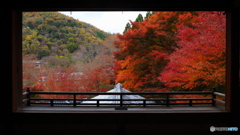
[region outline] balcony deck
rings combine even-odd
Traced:
[[[17,112],[22,113],[221,113],[226,112],[222,109],[214,106],[174,106],[166,107],[168,106],[150,107],[128,107],[127,110],[115,110],[115,108],[113,107],[83,107],[65,106],[25,106],[27,107],[23,107],[20,111]]]

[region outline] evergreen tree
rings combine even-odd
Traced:
[[[131,28],[131,26],[129,22],[126,24],[123,34],[124,33],[129,29]]]
[[[150,16],[154,13],[151,11],[147,11],[145,18],[146,20],[146,18],[150,18]]]
[[[139,14],[135,21],[135,22],[139,22],[139,23],[143,21],[143,17],[142,14]]]

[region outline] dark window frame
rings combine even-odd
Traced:
[[[45,7],[37,7],[33,8],[27,7],[22,8],[17,6],[11,10],[11,46],[10,54],[11,56],[11,60],[10,66],[6,66],[11,69],[11,75],[9,81],[11,78],[11,91],[12,92],[7,92],[9,98],[11,93],[11,98],[6,100],[11,102],[6,104],[11,105],[11,111],[9,106],[7,107],[9,112],[18,112],[22,107],[22,101],[21,97],[22,93],[21,89],[22,87],[22,68],[21,61],[22,63],[21,50],[21,38],[22,26],[22,12],[27,11],[76,11],[87,10],[91,11],[94,10],[99,11],[99,10],[103,11],[108,10],[114,11],[114,10],[118,11],[125,10],[154,10],[159,11],[160,8],[155,7],[151,8],[144,8],[140,7],[134,8],[131,7],[127,8],[121,8],[113,7],[111,8],[102,6],[101,8],[96,7],[84,8],[72,8],[67,7],[65,8],[53,6],[53,8],[49,7],[51,6]],[[188,8],[188,6],[180,6],[180,7],[167,5],[167,6],[163,5],[161,10],[195,10],[204,11],[213,10],[226,11],[227,17],[227,69],[226,86],[227,84],[226,93],[226,111],[229,113],[236,113],[240,111],[238,107],[240,102],[237,95],[239,95],[239,91],[237,91],[239,88],[238,68],[239,64],[235,61],[239,61],[239,46],[238,48],[239,43],[238,39],[239,39],[239,25],[239,8],[227,5],[227,6],[223,5],[219,6],[211,5],[208,7],[204,7],[203,5],[199,7],[194,7]]]

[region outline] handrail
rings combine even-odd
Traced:
[[[225,97],[225,94],[217,92],[214,92],[214,94],[222,97]]]
[[[167,105],[165,106],[174,105],[181,105],[186,104],[190,106],[194,104],[212,104],[212,106],[216,106],[216,102],[223,104],[226,102],[216,98],[216,96],[226,97],[225,96],[225,94],[217,92],[215,88],[212,89],[212,91],[203,92],[199,91],[193,91],[173,92],[136,92],[132,93],[128,92],[124,93],[118,92],[110,92],[106,93],[102,92],[50,92],[34,91],[30,91],[30,88],[27,88],[27,92],[22,93],[27,98],[22,100],[25,104],[27,102],[28,107],[32,104],[51,104],[49,105],[53,106],[56,104],[63,104],[75,106],[88,105],[94,105],[98,106],[103,105],[108,105],[110,104],[100,104],[100,101],[119,101],[119,103],[113,104],[110,105],[114,105],[118,105],[122,107],[124,105],[135,105],[137,104],[130,103],[132,104],[124,104],[125,102],[123,101],[142,101],[142,103],[138,103],[137,105],[141,105],[145,106],[150,105]],[[119,95],[121,99],[77,99],[77,95]],[[47,99],[35,98],[31,98],[31,95],[35,95],[33,94],[48,95],[72,95],[74,99],[50,99],[52,98]],[[165,98],[145,99],[123,99],[123,95],[163,95],[167,96]],[[202,94],[208,95],[212,95],[212,98],[170,98],[170,96],[175,95],[204,95]],[[192,102],[198,100],[203,100],[210,101],[212,102],[204,103],[196,103]],[[83,101],[96,101],[96,103],[87,104],[80,103]],[[173,103],[169,101],[188,101],[188,103]],[[49,102],[40,103],[34,102],[30,102],[33,101],[37,101],[35,100],[40,100],[44,101],[45,100]],[[72,101],[68,103],[56,103],[56,101],[65,101]],[[147,103],[147,100],[148,101],[155,101],[156,103],[157,104]]]
[[[155,95],[162,94],[164,95],[165,94],[178,95],[185,94],[183,95],[188,94],[193,94],[191,95],[198,94],[212,94],[212,92],[200,92],[196,91],[188,92],[137,92],[131,93],[125,92],[127,93],[117,92],[111,92],[107,93],[103,92],[49,92],[33,91],[35,92],[31,92],[31,94],[40,94],[57,95],[74,95],[72,94],[81,95]]]
[[[23,96],[25,96],[29,94],[29,92],[26,92],[22,93]]]
[[[225,104],[225,101],[224,101],[217,99],[212,99],[223,104]]]

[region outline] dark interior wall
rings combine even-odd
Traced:
[[[240,12],[238,4],[234,3],[234,0],[222,1],[218,1],[214,0],[210,5],[207,0],[188,2],[180,1],[176,2],[168,1],[159,1],[157,5],[155,1],[149,0],[151,1],[137,2],[133,3],[120,1],[116,3],[102,1],[94,3],[89,2],[47,4],[41,3],[35,5],[19,3],[19,4],[16,3],[12,5],[3,5],[2,29],[3,40],[0,54],[3,62],[1,80],[4,80],[3,86],[1,90],[0,99],[0,135],[33,135],[37,134],[42,135],[64,135],[83,134],[94,135],[98,134],[111,135],[131,135],[172,134],[188,133],[193,134],[210,134],[209,127],[214,126],[218,127],[237,126],[240,130],[239,109],[239,100],[238,69],[238,60],[239,52],[237,51],[239,46],[239,24]],[[204,8],[207,10],[212,9],[216,9],[225,7],[235,12],[233,20],[231,25],[234,29],[231,34],[233,35],[232,39],[235,45],[232,49],[236,57],[231,60],[236,61],[236,63],[231,71],[237,78],[231,83],[234,83],[233,88],[232,105],[234,110],[230,113],[207,113],[203,114],[199,113],[187,114],[189,113],[173,114],[146,114],[142,113],[132,114],[56,114],[24,114],[12,113],[12,94],[11,90],[14,85],[12,82],[12,61],[11,63],[12,56],[11,45],[13,41],[11,37],[12,33],[12,11],[15,11],[19,9],[50,9],[64,9],[64,7],[71,8],[101,9],[102,11],[105,8],[114,10],[119,9],[125,10],[146,9],[168,9],[182,7],[179,9],[200,9]],[[225,134],[222,131],[221,134]]]
[[[54,135],[77,134],[77,133],[81,134],[85,133],[91,135],[101,134],[108,135],[153,135],[160,134],[164,135],[166,134],[170,135],[183,134],[209,134],[211,126],[222,127],[236,126],[237,122],[236,119],[228,115],[216,114],[63,114],[36,114],[26,115],[22,114],[20,115],[16,115],[16,118],[14,118],[14,134],[25,134],[30,135],[34,134],[45,135]]]

